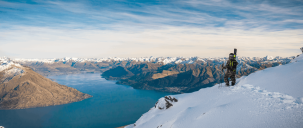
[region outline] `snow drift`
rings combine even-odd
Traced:
[[[126,128],[209,128],[244,128],[270,127],[273,128],[298,128],[303,126],[303,54],[293,60],[288,64],[270,68],[252,73],[251,75],[237,79],[238,83],[233,87],[228,87],[218,88],[219,84],[209,88],[205,88],[193,93],[174,95],[178,102],[174,102],[169,108],[163,109],[159,109],[159,107],[153,107],[138,120],[133,124],[126,126]],[[158,102],[162,104],[164,99],[162,97]]]

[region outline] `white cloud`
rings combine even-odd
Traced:
[[[89,7],[90,6],[86,6],[85,3],[73,2],[68,2],[52,1],[46,1],[46,3],[53,5],[54,5],[53,8],[59,8],[70,12],[77,13],[90,13],[92,12],[87,10]]]
[[[205,57],[224,56],[231,51],[235,47],[239,49],[239,56],[263,56],[268,55],[290,56],[300,52],[298,46],[303,43],[303,30],[289,30],[268,32],[261,29],[257,29],[245,31],[240,29],[212,28],[175,27],[167,26],[161,29],[146,29],[143,31],[132,31],[132,29],[111,30],[85,29],[78,30],[62,29],[56,29],[41,27],[24,27],[16,26],[16,28],[9,30],[1,31],[0,46],[5,54],[6,53],[14,52],[18,57],[33,58],[47,58],[71,56],[76,57],[106,57],[110,56],[125,57],[159,56],[198,56]],[[282,49],[296,49],[291,52]]]
[[[186,1],[181,1],[181,3],[185,3],[195,7],[200,7],[200,5],[215,6],[217,10],[223,10],[221,9],[231,8],[240,10],[251,11],[261,11],[273,13],[278,14],[298,15],[302,15],[303,14],[299,12],[303,10],[300,5],[298,5],[294,7],[284,7],[271,5],[265,1],[264,2],[242,1],[232,3],[228,0],[184,0]]]
[[[303,25],[303,20],[299,20],[291,19],[286,19],[288,20],[284,20],[281,22],[285,22],[298,23],[302,23]]]

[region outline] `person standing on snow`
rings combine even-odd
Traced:
[[[303,47],[300,48],[302,52],[303,54]]]
[[[229,55],[229,59],[226,64],[227,65],[223,66],[222,70],[223,72],[223,69],[227,69],[224,77],[224,80],[226,84],[226,86],[229,86],[229,79],[227,78],[231,78],[232,84],[232,86],[234,86],[236,82],[236,77],[235,79],[236,71],[236,70],[238,63],[236,60],[236,48],[235,50],[235,55],[234,53],[230,53]]]

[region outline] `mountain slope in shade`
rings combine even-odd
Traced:
[[[226,62],[217,60],[218,61],[210,61],[203,63],[196,62],[193,64],[173,64],[161,65],[157,63],[149,63],[139,64],[133,65],[129,67],[124,67],[119,66],[111,69],[104,72],[101,76],[108,80],[118,80],[117,83],[118,84],[130,85],[136,89],[155,90],[164,92],[181,93],[187,93],[197,91],[202,88],[210,87],[218,83],[223,80],[224,72],[220,69],[222,69],[221,64]],[[237,78],[248,75],[258,70],[262,70],[271,67],[277,66],[288,63],[292,60],[288,60],[274,62],[276,61],[269,62],[263,60],[261,61],[256,61],[238,60],[239,64],[237,67]]]
[[[55,105],[65,104],[69,103],[83,100],[92,96],[82,93],[73,88],[58,84],[58,83],[54,82],[49,79],[44,77],[27,67],[24,67],[18,64],[11,61],[7,58],[0,58],[0,109],[20,109],[36,107],[41,107]]]
[[[209,88],[199,89],[201,90],[191,93],[175,95],[174,96],[177,100],[173,102],[168,100],[165,98],[160,98],[156,105],[150,109],[147,113],[143,114],[135,123],[127,126],[124,128],[207,128],[262,128],[268,127],[271,128],[299,128],[303,126],[303,83],[303,53],[300,56],[294,59],[291,63],[258,71],[247,76],[244,76],[238,79],[238,83],[232,87],[225,87],[225,83],[220,89],[218,84]]]

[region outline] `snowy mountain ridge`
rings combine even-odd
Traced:
[[[5,76],[10,74],[11,75],[18,75],[24,73],[23,67],[19,64],[12,61],[9,58],[5,57],[1,57],[0,60],[0,72],[5,71],[4,73],[4,77]]]
[[[203,127],[208,128],[254,128],[259,127],[286,128],[298,128],[303,126],[303,85],[303,54],[293,60],[289,64],[268,68],[237,79],[237,84],[232,87],[225,87],[225,83],[222,83],[223,87],[219,88],[219,84],[212,87],[200,89],[201,90],[195,92],[170,96],[176,98],[178,102],[169,102],[173,105],[166,109],[159,109],[158,106],[163,107],[165,106],[165,98],[160,98],[156,105],[150,109],[147,113],[143,114],[135,123],[127,126],[124,128],[199,128]]]
[[[125,61],[132,62],[130,61],[145,62],[161,63],[166,64],[191,64],[197,62],[195,61],[200,61],[204,62],[209,61],[223,61],[225,62],[229,59],[226,57],[205,58],[195,57],[150,57],[130,58],[108,57],[110,58],[76,58],[66,57],[60,59],[56,58],[50,59],[25,59],[19,58],[13,59],[14,61],[19,62],[42,62],[46,63],[63,62],[71,61],[76,62],[86,62],[84,61],[93,62],[106,62],[117,61],[122,62],[120,61]],[[285,58],[277,56],[278,57],[276,57],[267,56],[262,58],[258,57],[237,57],[237,60],[242,61],[246,61],[250,60],[257,61],[268,61],[277,62],[288,61],[292,59],[294,57],[285,57]]]

